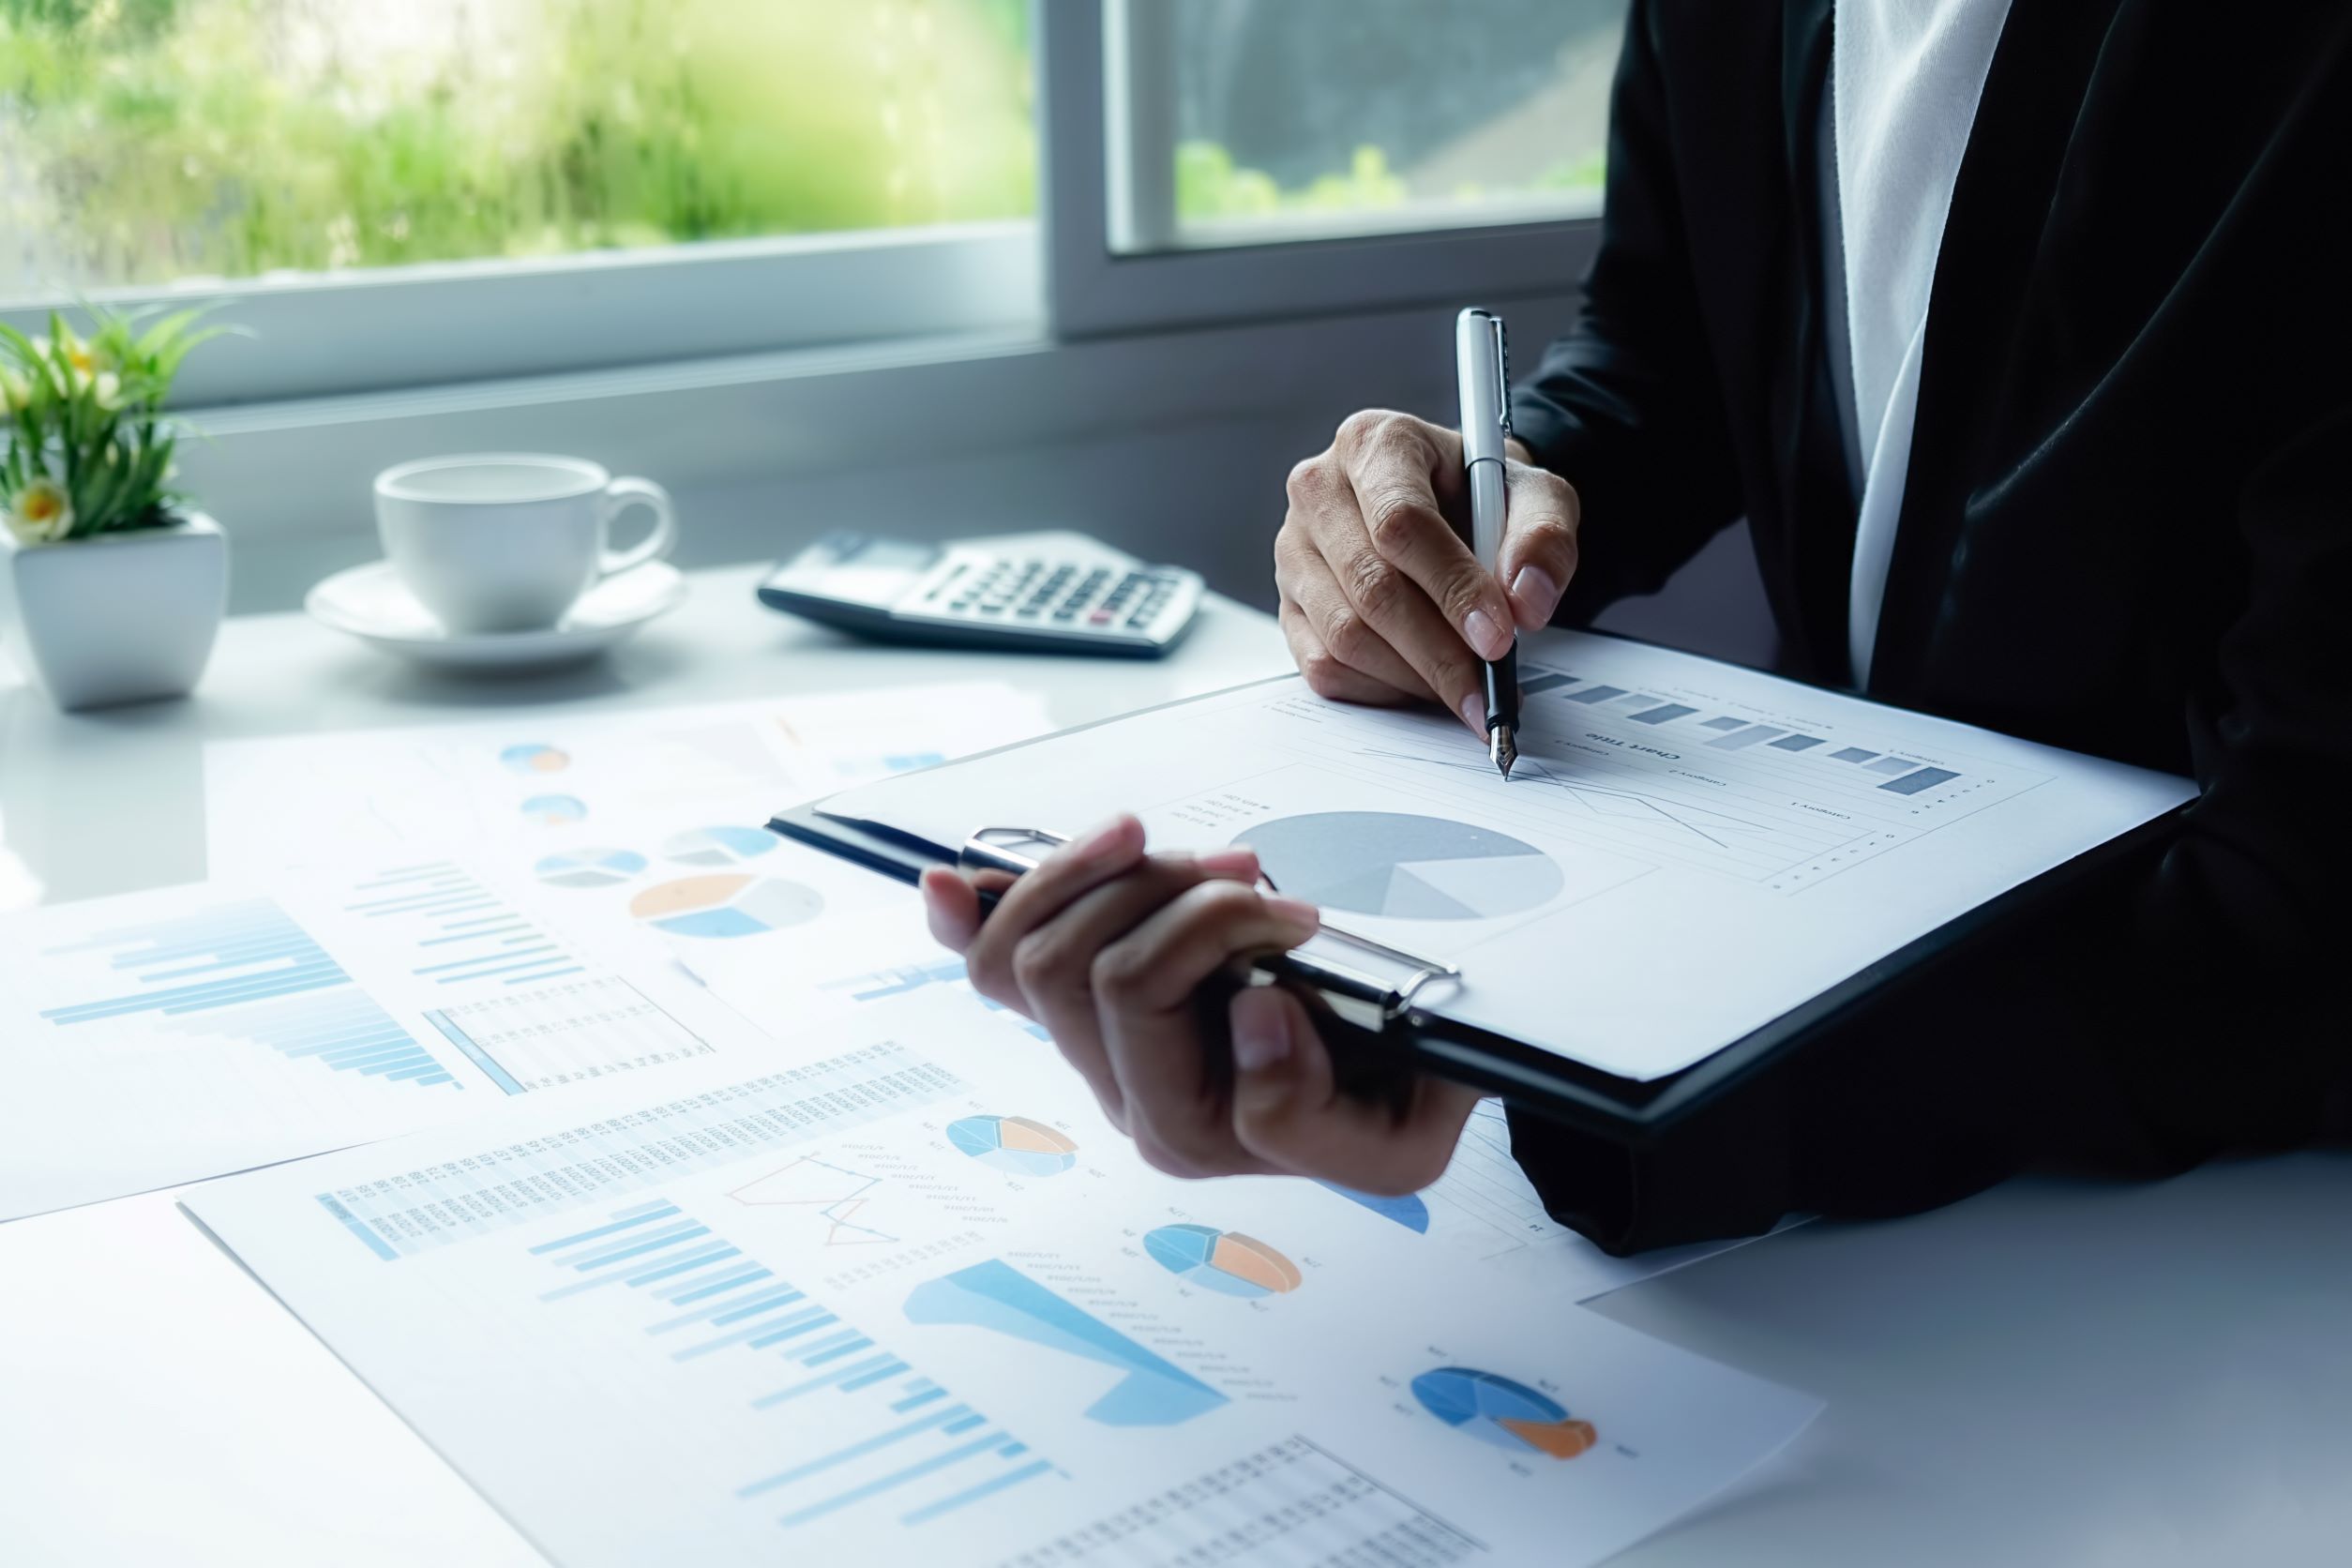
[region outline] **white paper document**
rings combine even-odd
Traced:
[[[495,873],[535,884],[550,918],[598,951],[669,958],[710,942],[759,935],[843,912],[805,879],[762,874],[776,841],[762,825],[782,806],[1040,733],[1050,726],[1039,698],[996,682],[976,682],[616,713],[571,714],[536,707],[491,722],[213,744],[205,747],[208,848],[214,876],[249,875],[270,867],[458,852]],[[864,879],[840,884],[852,900],[876,896]]]
[[[1320,906],[1328,926],[1461,968],[1462,979],[1418,1000],[1430,1011],[1556,1051],[1627,1078],[1652,1080],[1697,1062],[1998,895],[2183,803],[2195,792],[2189,781],[1841,696],[1705,659],[1599,636],[1557,631],[1523,641],[1520,761],[1507,783],[1458,723],[1431,714],[1350,707],[1319,700],[1290,677],[1085,728],[972,762],[846,791],[825,809],[957,845],[981,825],[1076,831],[1120,809],[1136,810],[1163,847],[1252,846],[1280,890]],[[1361,968],[1359,951],[1319,936],[1308,952]]]
[[[519,890],[451,859],[321,869],[258,883],[193,885],[43,909],[0,920],[0,1221],[218,1175],[480,1113],[505,1097],[668,1064],[766,1040],[670,966],[606,962],[548,924]]]
[[[1518,1280],[1451,1272],[1421,1227],[1310,1183],[1256,1178],[1185,1184],[1143,1168],[1044,1044],[943,988],[879,1003],[807,1038],[786,1065],[716,1062],[514,1107],[494,1123],[445,1128],[205,1186],[186,1206],[517,1526],[565,1568],[652,1561],[1112,1564],[1596,1561],[1655,1530],[1781,1446],[1817,1412],[1817,1402],[1647,1339]]]
[[[919,993],[952,995],[1041,1041],[1050,1038],[1042,1027],[972,991],[960,956],[942,949],[928,933],[914,892],[886,884],[891,895],[876,907],[798,928],[775,941],[706,943],[690,957],[694,972],[713,996],[784,1044],[796,1047],[811,1029]],[[1523,1280],[1560,1301],[1583,1301],[1739,1245],[1742,1241],[1711,1242],[1618,1258],[1552,1219],[1514,1156],[1502,1104],[1488,1099],[1471,1116],[1448,1171],[1427,1190],[1409,1197],[1388,1198],[1332,1189],[1422,1238],[1453,1267],[1475,1266]],[[882,883],[873,873],[793,844],[787,849],[794,873],[817,884],[845,875]]]

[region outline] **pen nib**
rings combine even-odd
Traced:
[[[1508,780],[1517,758],[1514,733],[1510,726],[1498,724],[1489,731],[1489,746],[1490,755],[1503,780]]]

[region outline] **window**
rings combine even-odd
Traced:
[[[219,299],[222,318],[250,330],[193,362],[180,390],[191,405],[374,391],[955,333],[1071,336],[1564,292],[1587,259],[1602,167],[1606,95],[1625,0],[0,0],[0,316],[25,326],[58,300]]]
[[[974,286],[1012,280],[1012,298],[984,301],[981,316],[1033,313],[1010,253],[1033,251],[1036,170],[1028,0],[0,0],[0,302],[20,304],[125,291],[228,294],[239,317],[261,315],[280,354],[304,352],[279,333],[304,322],[268,301],[324,291],[346,307],[355,284],[406,333],[503,337],[494,364],[457,365],[457,374],[562,367],[499,326],[522,294],[457,300],[449,283],[561,273],[597,309],[554,361],[606,363],[969,323]],[[936,261],[935,288],[897,288],[884,309],[873,286],[841,292],[843,235],[892,232],[867,284],[904,285]],[[797,250],[820,258],[807,279],[735,264]],[[635,264],[671,263],[656,290],[633,289],[625,275]],[[444,380],[461,354],[427,355],[417,368]],[[391,289],[405,281],[430,284],[412,314]],[[822,294],[822,320],[802,309]]]
[[[1455,7],[1416,0],[1187,0],[1126,8],[1127,172],[1112,217],[1114,249],[1125,252],[1586,217],[1598,210],[1606,144],[1607,91],[1622,32],[1624,0],[1485,0]]]
[[[1057,326],[1071,333],[1564,291],[1588,260],[1604,172],[1607,98],[1622,32],[1626,0],[1110,0],[1048,11],[1043,41],[1050,110],[1057,128],[1079,117],[1100,132],[1049,137],[1051,292]]]

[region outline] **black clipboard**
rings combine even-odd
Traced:
[[[1684,1069],[1647,1082],[1611,1075],[1532,1045],[1431,1014],[1413,1006],[1412,989],[1284,957],[1260,961],[1261,978],[1290,986],[1316,1010],[1344,1079],[1350,1064],[1365,1085],[1410,1066],[1504,1097],[1515,1107],[1628,1148],[1649,1147],[1701,1108],[1715,1108],[1758,1086],[1870,998],[1915,983],[2019,913],[2138,867],[2160,851],[2177,830],[2182,807],[2154,818],[1990,899]],[[980,833],[1031,831],[980,828],[965,845],[941,845],[882,823],[828,811],[821,799],[779,813],[767,824],[772,832],[912,885],[931,867],[991,863]]]

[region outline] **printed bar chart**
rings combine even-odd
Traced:
[[[353,886],[357,897],[341,907],[346,916],[384,924],[380,934],[389,942],[413,947],[412,975],[437,987],[494,980],[503,986],[520,986],[585,972],[581,962],[563,944],[455,862],[438,861],[386,870]]]
[[[486,1148],[457,1168],[430,1167],[316,1196],[317,1201],[369,1250],[386,1262],[654,1185],[677,1175],[728,1164],[761,1150],[783,1148],[920,1106],[963,1089],[960,1078],[887,1042],[708,1091],[636,1108],[627,1114],[570,1127],[559,1135]]]
[[[676,1365],[731,1357],[747,1376],[780,1366],[787,1380],[747,1401],[754,1411],[777,1411],[774,1440],[792,1461],[733,1488],[738,1500],[777,1509],[776,1523],[788,1530],[865,1508],[904,1525],[925,1524],[1052,1471],[1052,1464],[898,1357],[672,1202],[657,1199],[611,1211],[596,1226],[528,1247],[554,1280],[537,1298],[549,1306],[617,1286],[610,1294],[655,1316],[642,1329]]]
[[[970,1325],[1111,1367],[1123,1376],[1085,1411],[1087,1418],[1110,1426],[1166,1426],[1179,1425],[1229,1402],[1225,1395],[1001,1259],[991,1259],[920,1286],[906,1301],[907,1318],[917,1323]]]
[[[353,982],[339,963],[304,928],[270,899],[250,899],[168,920],[110,929],[45,953],[45,957],[98,959],[139,988],[44,1010],[38,1016],[64,1029],[149,1015],[158,1033],[187,1037],[242,1040],[332,1071],[425,1087],[463,1087],[423,1045]]]

